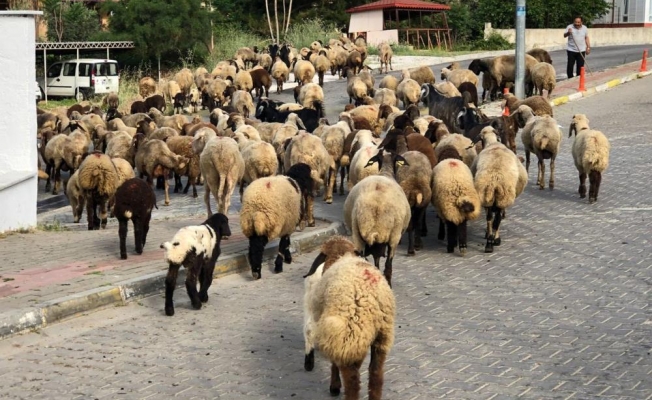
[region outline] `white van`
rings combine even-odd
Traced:
[[[47,95],[58,97],[76,97],[78,101],[85,100],[97,94],[106,94],[110,92],[118,93],[119,87],[119,73],[117,61],[106,59],[76,59],[53,63],[47,70]],[[44,87],[42,77],[41,79],[41,87]]]

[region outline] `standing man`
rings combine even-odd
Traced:
[[[567,26],[564,36],[568,38],[567,45],[567,73],[568,79],[573,78],[573,67],[576,63],[575,75],[580,75],[580,69],[584,66],[585,60],[584,61],[585,56],[590,54],[590,45],[587,27],[583,25],[582,19],[581,15],[574,18],[574,23]]]

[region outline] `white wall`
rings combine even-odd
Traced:
[[[383,10],[371,10],[373,11],[368,11],[356,13],[352,13],[350,17],[349,29],[348,32],[352,33],[374,31],[382,31],[384,27],[383,26]]]
[[[367,32],[367,37],[366,39],[368,44],[371,45],[376,46],[383,42],[392,43],[398,43],[398,30],[394,29],[393,30],[375,31],[371,31]]]
[[[652,22],[652,13],[649,11],[652,6],[652,0],[629,0],[628,20],[624,22],[625,8],[624,4],[626,0],[615,0],[613,10],[611,10],[604,16],[593,21],[593,23],[604,24],[608,24],[612,23],[612,12],[613,14],[613,23],[638,23]]]
[[[36,225],[37,180],[36,176],[37,168],[35,84],[35,25],[34,16],[43,13],[30,11],[1,11],[0,16],[0,37],[6,39],[0,41],[0,85],[3,89],[0,100],[0,232]]]

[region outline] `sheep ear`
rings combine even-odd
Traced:
[[[305,275],[303,277],[305,278],[314,274],[320,265],[324,263],[326,261],[326,257],[327,257],[325,254],[320,252],[320,253],[316,258],[310,268],[309,272]]]
[[[402,156],[397,154],[396,156],[395,154],[395,161],[394,159],[395,164],[397,167],[402,166],[409,166],[409,164],[406,159]]]

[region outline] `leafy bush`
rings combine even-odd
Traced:
[[[471,43],[471,50],[505,50],[514,48],[514,44],[508,42],[503,36],[496,32],[492,32],[486,39],[477,40]]]
[[[212,52],[209,56],[206,63],[206,67],[209,71],[219,62],[225,60],[232,59],[239,48],[244,47],[248,47],[259,46],[260,49],[266,45],[265,40],[258,36],[249,32],[243,30],[237,26],[232,24],[226,24],[215,26],[214,33],[214,47]]]
[[[292,23],[288,32],[285,38],[287,42],[291,43],[295,48],[300,49],[303,47],[309,47],[313,41],[320,40],[326,45],[331,38],[339,38],[341,35],[339,28],[333,23],[329,23],[325,22],[319,18],[313,19],[305,19],[300,22]]]

